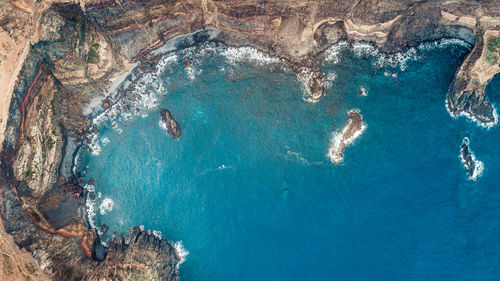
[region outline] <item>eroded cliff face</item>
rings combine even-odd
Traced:
[[[467,1],[390,1],[386,0],[372,1],[295,1],[291,2],[275,1],[218,1],[206,0],[172,1],[167,4],[162,1],[148,1],[144,2],[130,1],[119,4],[113,1],[90,0],[85,3],[86,12],[99,29],[108,36],[129,60],[160,46],[167,40],[177,35],[187,33],[206,26],[213,26],[222,32],[217,39],[231,45],[251,45],[267,53],[278,56],[290,61],[292,67],[298,72],[305,66],[313,72],[313,77],[310,81],[310,100],[318,100],[322,95],[323,75],[317,67],[316,56],[330,45],[341,40],[372,42],[386,52],[390,53],[403,50],[421,43],[446,37],[459,38],[474,45],[476,37],[480,39],[487,34],[498,31],[500,24],[500,6],[498,1],[483,1],[479,2]],[[452,111],[482,114],[478,110],[468,110],[462,106],[454,106]],[[463,91],[458,89],[452,92],[449,97],[456,101]],[[468,95],[468,99],[474,102],[474,97],[484,97],[484,91],[478,91],[473,95]],[[498,70],[489,69],[488,76],[493,76]],[[483,106],[482,110],[492,115],[491,110]],[[470,56],[473,65],[479,57]],[[467,73],[465,80],[476,80]],[[472,69],[466,68],[462,72],[469,73]],[[489,122],[483,118],[478,118],[483,122]]]
[[[208,28],[217,32],[199,32],[176,45],[180,48],[211,40],[237,46],[251,46],[284,60],[297,73],[310,73],[307,91],[310,101],[316,101],[322,97],[324,90],[324,74],[319,70],[317,58],[325,49],[341,40],[370,42],[389,53],[401,51],[424,42],[445,37],[460,38],[475,46],[457,73],[447,100],[447,106],[453,114],[465,113],[485,124],[493,122],[496,117],[484,94],[485,86],[499,70],[499,55],[500,6],[498,1],[395,1],[391,0],[353,1],[322,0],[316,1],[280,1],[194,0],[165,2],[160,0],[132,1],[92,0],[18,1],[0,2],[0,90],[4,91],[2,109],[6,113],[6,105],[13,93],[5,141],[2,163],[4,198],[2,212],[7,230],[21,248],[32,252],[41,269],[54,280],[176,280],[179,257],[170,243],[135,228],[128,243],[116,240],[106,249],[99,244],[96,231],[86,227],[83,184],[77,176],[62,172],[68,164],[65,159],[71,159],[71,147],[81,144],[81,138],[91,129],[91,123],[82,109],[91,105],[107,107],[114,101],[107,92],[114,80],[130,69],[132,63],[138,63],[140,68],[146,70],[157,58],[159,48],[176,36]],[[7,115],[1,121],[0,133],[7,124]],[[35,270],[30,277],[40,276]]]
[[[447,100],[447,107],[453,116],[464,114],[470,118],[478,122],[481,126],[488,127],[497,123],[498,116],[495,109],[488,101],[485,95],[485,89],[487,85],[496,74],[500,72],[500,25],[496,25],[497,30],[490,29],[486,30],[481,29],[477,32],[479,36],[473,49],[457,72],[449,93]]]
[[[132,233],[132,243],[114,242],[109,250],[95,251],[98,246],[96,231],[85,224],[85,207],[83,184],[74,176],[63,175],[60,171],[66,146],[75,146],[71,142],[79,143],[84,132],[89,129],[89,120],[82,112],[82,108],[103,91],[119,73],[128,67],[127,62],[109,41],[88,21],[79,5],[68,3],[56,3],[42,11],[36,33],[37,42],[28,46],[29,52],[14,87],[11,111],[6,133],[5,149],[2,158],[2,184],[4,197],[2,212],[8,233],[14,236],[14,240],[21,248],[32,252],[36,261],[26,261],[33,270],[27,276],[24,270],[11,269],[6,272],[12,278],[23,277],[59,280],[126,280],[137,278],[147,280],[176,280],[177,256],[173,247],[167,240],[160,239],[141,231]],[[48,276],[38,273],[39,266]],[[16,253],[6,253],[5,260]]]

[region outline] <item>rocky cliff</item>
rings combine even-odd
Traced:
[[[107,108],[114,100],[110,94],[123,75],[137,62],[139,69],[146,69],[155,62],[162,46],[176,36],[192,33],[189,38],[177,41],[176,46],[180,48],[211,40],[234,46],[251,46],[271,55],[281,57],[297,74],[306,70],[311,73],[307,89],[310,101],[319,100],[323,94],[323,75],[318,66],[318,57],[326,48],[342,40],[371,42],[387,53],[399,52],[424,42],[445,37],[463,39],[474,47],[456,74],[447,99],[447,107],[453,115],[464,114],[485,125],[493,124],[497,119],[494,107],[486,100],[484,88],[499,70],[500,34],[500,5],[499,1],[399,1],[391,0],[355,1],[321,0],[316,1],[198,0],[169,1],[151,0],[114,1],[110,0],[68,0],[48,1],[12,0],[0,3],[0,85],[3,115],[0,124],[1,140],[5,135],[1,172],[3,196],[2,209],[6,231],[12,235],[20,248],[32,252],[34,259],[28,262],[35,267],[29,278],[44,276],[35,269],[41,268],[52,280],[176,280],[179,258],[171,244],[137,228],[128,239],[113,242],[107,249],[100,245],[96,231],[88,228],[85,219],[83,182],[69,172],[74,148],[82,143],[82,138],[92,127],[84,108]],[[22,278],[26,271],[21,268],[10,275]],[[10,111],[5,108],[10,99]]]

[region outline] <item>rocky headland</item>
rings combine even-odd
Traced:
[[[396,53],[425,42],[445,38],[457,38],[470,43],[473,48],[456,74],[447,99],[447,107],[453,115],[465,114],[486,126],[497,121],[495,110],[485,96],[486,85],[499,70],[500,5],[498,1],[397,1],[393,0],[353,1],[322,0],[314,1],[284,1],[190,0],[176,1],[48,0],[12,0],[0,2],[0,138],[3,143],[1,162],[2,213],[6,234],[0,227],[0,249],[4,255],[3,279],[10,280],[49,280],[176,280],[179,257],[169,242],[136,228],[128,238],[115,240],[107,247],[102,246],[95,229],[88,228],[85,211],[86,190],[78,175],[71,172],[74,150],[82,146],[88,133],[96,129],[89,118],[97,111],[102,111],[117,103],[133,77],[149,70],[165,52],[211,41],[233,46],[250,46],[283,60],[298,74],[307,73],[306,93],[309,101],[318,101],[324,93],[324,75],[319,68],[319,56],[330,46],[341,41],[373,43],[384,53]],[[351,111],[339,145],[331,154],[341,156],[345,146],[365,128],[360,112]],[[173,138],[177,133],[173,126],[171,130]],[[117,86],[125,79],[126,85]]]

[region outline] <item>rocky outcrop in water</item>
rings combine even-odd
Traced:
[[[342,162],[344,157],[344,151],[347,146],[355,141],[363,132],[367,128],[363,121],[362,115],[360,114],[359,110],[354,109],[347,112],[349,120],[347,124],[340,132],[336,132],[333,136],[331,141],[329,150],[327,155],[333,163],[337,164]]]
[[[175,280],[178,257],[169,243],[135,228],[129,244],[115,240],[107,250],[99,245],[95,231],[86,227],[81,184],[78,180],[61,176],[62,159],[71,159],[70,147],[75,147],[90,125],[89,118],[82,113],[82,108],[97,103],[92,108],[107,108],[120,97],[108,97],[107,88],[135,62],[139,63],[138,71],[147,71],[157,60],[161,48],[174,37],[194,32],[191,36],[175,41],[174,48],[183,48],[212,40],[235,46],[251,46],[287,62],[298,75],[307,74],[306,92],[310,101],[318,101],[324,94],[324,76],[319,67],[318,56],[332,44],[341,40],[370,42],[389,53],[403,50],[423,42],[448,37],[462,39],[475,46],[456,75],[447,102],[448,109],[455,115],[463,113],[475,118],[482,124],[491,124],[495,118],[494,108],[488,103],[484,93],[487,84],[498,71],[497,41],[500,22],[500,6],[497,1],[398,1],[394,0],[350,1],[345,0],[291,1],[187,0],[162,1],[60,0],[13,0],[0,3],[0,88],[2,116],[0,134],[7,128],[2,164],[4,198],[2,212],[7,230],[21,248],[30,251],[41,268],[54,280],[98,280],[105,278],[116,280]],[[362,133],[365,125],[359,112],[351,111],[347,126],[333,139],[329,154],[334,162],[340,162],[346,146]],[[478,164],[466,143],[460,150],[469,175],[476,173]],[[180,136],[180,127],[166,110],[162,116],[170,135],[175,138]],[[7,108],[11,95],[13,96],[7,124]],[[32,280],[39,275],[29,273]]]
[[[165,127],[168,133],[171,137],[175,139],[180,137],[181,131],[181,129],[179,125],[173,118],[169,110],[164,109],[160,109],[160,114],[162,118],[162,126],[166,126]]]
[[[471,151],[469,146],[470,142],[468,138],[464,138],[461,145],[460,150],[460,156],[462,163],[467,171],[468,178],[475,181],[482,173],[484,169],[484,166],[482,162],[476,159],[475,154]]]

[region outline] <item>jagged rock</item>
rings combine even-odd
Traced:
[[[181,133],[181,129],[177,122],[174,120],[169,110],[164,109],[160,109],[160,114],[162,118],[163,125],[164,125],[169,135],[171,135],[173,139],[179,138]]]
[[[460,153],[460,157],[462,161],[462,163],[466,169],[467,171],[468,178],[472,180],[476,180],[482,173],[484,169],[483,163],[480,161],[476,159],[475,154],[471,151],[469,146],[470,142],[468,138],[467,137],[463,139],[461,146]]]
[[[349,119],[348,123],[342,130],[335,133],[332,138],[330,143],[330,147],[327,155],[333,163],[337,164],[343,161],[343,156],[345,148],[350,144],[352,144],[363,132],[366,128],[366,124],[364,123],[363,118],[358,109],[354,109],[347,112]]]
[[[487,85],[496,74],[500,72],[498,65],[500,62],[500,30],[489,30],[485,31],[481,30],[474,47],[461,66],[457,71],[449,93],[447,97],[446,105],[451,114],[455,116],[462,114],[476,121],[482,126],[491,126],[498,122],[495,109],[491,103],[486,99],[485,90]],[[500,28],[500,21],[498,25]]]
[[[2,159],[0,172],[11,184],[1,184],[6,193],[2,210],[7,231],[14,236],[19,246],[31,251],[42,269],[54,280],[127,280],[133,275],[144,280],[173,280],[177,278],[176,266],[179,260],[168,240],[161,240],[137,228],[133,232],[128,245],[123,239],[112,242],[108,249],[95,242],[92,232],[81,224],[63,225],[69,223],[68,218],[50,218],[49,212],[63,200],[70,200],[51,192],[58,179],[57,168],[63,148],[65,136],[81,134],[92,129],[82,110],[97,93],[104,93],[111,80],[127,69],[130,62],[141,62],[140,70],[150,69],[155,60],[151,52],[176,36],[199,31],[175,45],[179,48],[188,47],[216,38],[220,42],[236,46],[250,46],[283,59],[298,73],[304,66],[312,73],[307,83],[311,101],[318,100],[324,94],[323,75],[318,66],[317,55],[339,40],[372,42],[388,53],[400,51],[426,41],[447,37],[460,38],[472,44],[476,35],[475,47],[458,72],[449,99],[450,110],[455,114],[462,112],[469,113],[482,122],[491,122],[493,108],[485,99],[484,88],[496,71],[489,71],[481,82],[468,89],[474,71],[475,63],[483,57],[484,43],[499,26],[500,8],[496,1],[407,1],[385,0],[364,1],[332,0],[304,1],[245,1],[229,0],[117,1],[85,0],[77,1],[61,0],[53,4],[52,0],[37,1],[13,0],[0,2],[0,92],[14,95],[9,120],[8,158]],[[349,112],[349,123],[339,134],[331,154],[341,159],[344,148],[365,128],[360,112]],[[174,138],[181,136],[180,127],[168,111],[160,111],[168,133]],[[473,170],[470,150],[466,144],[462,149],[468,173]],[[39,78],[35,78],[41,61],[51,66]],[[7,117],[3,115],[0,130],[2,140]],[[63,238],[60,233],[80,235],[72,238]],[[18,80],[15,92],[10,85],[17,76]],[[61,89],[60,97],[54,98],[58,85]],[[17,197],[10,193],[11,188],[15,189],[23,207]],[[10,95],[0,107],[9,105]],[[26,96],[30,84],[33,92]],[[24,60],[22,75],[18,76]],[[20,103],[27,96],[26,104]],[[88,252],[93,245],[90,259]],[[20,107],[25,115],[21,118]]]

